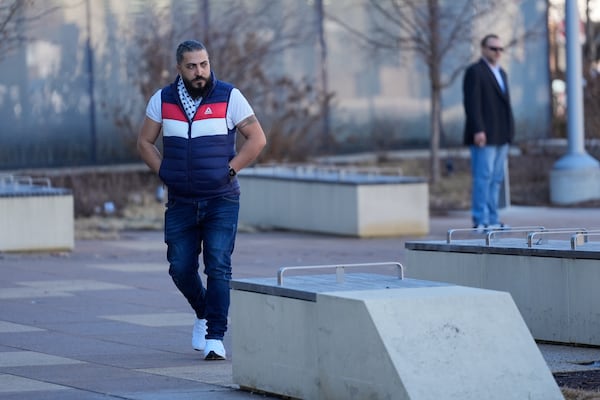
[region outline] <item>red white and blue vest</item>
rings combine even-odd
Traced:
[[[216,80],[213,74],[212,87],[201,103],[193,119],[189,120],[180,101],[177,88],[177,80],[161,90],[161,104],[163,124],[163,158],[158,175],[168,188],[169,198],[187,201],[195,201],[208,199],[230,194],[239,194],[239,184],[236,178],[231,180],[229,176],[229,161],[236,155],[235,144],[236,129],[227,129],[226,116],[230,94],[233,88],[231,84]]]

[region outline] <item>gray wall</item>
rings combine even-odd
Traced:
[[[135,134],[143,115],[148,94],[132,88],[130,82],[145,78],[145,64],[153,62],[132,46],[131,39],[139,29],[160,29],[136,24],[151,10],[166,3],[169,17],[164,19],[164,26],[179,25],[194,12],[198,12],[195,35],[202,40],[202,1],[174,0],[166,1],[57,0],[43,3],[38,7],[63,6],[60,10],[20,26],[32,39],[0,61],[0,169],[139,162],[134,150]],[[326,20],[324,25],[328,54],[328,89],[336,94],[331,116],[331,130],[338,143],[338,152],[426,147],[429,139],[429,86],[425,69],[416,55],[405,53],[371,54],[358,40],[332,21]],[[551,116],[546,25],[541,37],[510,48],[505,54],[503,62],[509,74],[518,128],[517,140],[548,137]],[[281,6],[269,8],[278,20],[290,25],[304,25],[309,33],[305,44],[279,53],[269,65],[274,72],[314,80],[318,77],[318,53],[316,47],[316,19],[312,1],[281,0]],[[463,63],[479,58],[478,39],[490,29],[507,38],[546,15],[546,2],[542,0],[526,0],[515,14],[502,13],[491,23],[473,27],[473,43],[460,44],[462,59],[448,61]],[[459,145],[462,135],[461,77],[443,93],[445,145]],[[326,12],[365,32],[369,32],[371,21],[364,0],[326,1]],[[178,35],[168,36],[153,58],[172,58],[175,44],[186,38],[185,30]],[[159,80],[154,76],[148,86],[158,89],[174,77],[174,59]],[[227,18],[219,13],[224,9],[223,2],[211,0],[210,20],[221,25]],[[258,20],[266,12],[259,7],[268,0],[247,0],[257,12],[250,19]],[[37,16],[41,9],[29,9],[26,15]],[[91,26],[85,16],[89,4],[91,13]],[[261,25],[268,32],[269,23]],[[88,27],[91,34],[88,49]]]

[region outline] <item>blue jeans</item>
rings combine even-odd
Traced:
[[[470,146],[471,158],[472,184],[472,205],[471,212],[474,225],[491,225],[499,223],[499,219],[497,207],[500,190],[501,185],[504,179],[504,166],[508,155],[509,145],[506,144],[502,145],[487,145],[483,147],[475,146]]]
[[[207,319],[207,339],[222,339],[227,329],[227,319],[230,301],[231,259],[235,242],[239,210],[239,195],[230,195],[191,203],[174,200],[168,202],[165,214],[165,241],[167,245],[167,258],[170,264],[169,273],[176,286],[185,297],[195,312],[198,319]],[[206,289],[199,275],[199,254],[203,253],[204,272],[207,277]]]

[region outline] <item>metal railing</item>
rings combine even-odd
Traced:
[[[23,186],[29,187],[34,186],[39,186],[41,185],[47,188],[52,188],[51,182],[49,178],[41,177],[36,177],[24,176],[8,174],[0,174],[0,188],[8,187],[13,188]]]
[[[474,237],[478,238],[485,237],[485,245],[490,246],[494,245],[495,241],[507,236],[521,238],[525,238],[528,249],[535,246],[547,244],[549,237],[564,236],[569,235],[570,245],[571,249],[574,250],[589,242],[589,238],[600,236],[600,229],[576,228],[546,228],[542,226],[523,226],[519,227],[490,229],[464,228],[451,229],[447,231],[446,240],[447,244],[457,243],[458,239],[453,236],[458,233],[468,233],[471,240]]]
[[[336,275],[336,283],[344,283],[344,273],[346,268],[389,266],[396,266],[398,269],[398,275],[400,280],[404,279],[404,268],[402,264],[398,262],[380,262],[376,263],[369,263],[347,264],[318,265],[308,266],[297,266],[281,267],[277,273],[277,283],[279,286],[283,285],[285,271],[309,270],[320,269],[335,269]]]
[[[579,232],[572,235],[570,240],[571,248],[572,250],[576,250],[578,246],[580,246],[588,242],[589,237],[591,237],[600,236],[600,230],[591,230],[589,231],[583,232]]]
[[[536,245],[546,244],[549,236],[563,236],[566,234],[574,233],[573,234],[588,232],[586,228],[554,228],[538,232],[533,232],[528,235],[527,240],[527,244],[530,248]]]
[[[498,234],[507,233],[513,234],[518,233],[528,233],[534,231],[545,230],[544,226],[523,226],[519,227],[500,228],[492,229],[463,228],[451,229],[447,231],[446,238],[446,243],[451,244],[454,239],[453,236],[456,233],[467,233],[471,236],[478,236],[486,238],[486,245],[490,246],[491,239],[498,235]]]

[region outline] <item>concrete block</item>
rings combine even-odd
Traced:
[[[269,290],[259,293],[246,290],[232,289],[233,361],[233,381],[241,386],[294,398],[311,399],[401,399],[422,400],[455,399],[532,399],[547,400],[563,398],[544,360],[509,294],[502,292],[455,286],[406,287],[375,290],[326,291],[317,293],[315,301],[286,297]]]
[[[0,251],[35,251],[58,250],[72,250],[74,246],[74,207],[72,194],[64,194],[62,195],[52,195],[18,196],[0,197]]]
[[[285,229],[362,237],[378,237],[402,235],[426,235],[429,229],[428,185],[426,181],[414,178],[400,177],[371,177],[359,175],[344,175],[334,179],[329,175],[319,180],[320,175],[296,175],[288,174],[278,177],[276,168],[271,174],[258,168],[240,171],[239,178],[243,198],[240,211],[240,222],[252,225],[267,226]]]
[[[320,382],[323,399],[334,398],[360,399],[371,398],[412,399],[562,399],[561,395],[545,362],[521,318],[510,296],[506,292],[476,291],[456,286],[444,287],[350,293],[337,293],[333,296],[320,295],[318,300],[320,328],[319,342]]]
[[[281,383],[285,382],[285,395],[294,398],[313,399],[317,398],[318,371],[314,362],[318,356],[315,327],[316,315],[316,303],[308,301],[300,301],[284,297],[275,297],[244,291],[232,290],[231,295],[232,305],[230,315],[233,327],[232,340],[233,357],[232,370],[233,382],[249,388],[257,388],[268,393],[282,393]],[[261,309],[259,317],[254,313]]]
[[[427,250],[409,249],[405,254],[405,264],[412,266],[406,269],[407,278],[432,280],[479,288],[504,291],[510,293],[533,337],[538,340],[571,344],[600,345],[600,318],[596,305],[600,303],[600,293],[597,289],[597,284],[600,280],[600,270],[596,259],[576,258],[575,252],[562,252],[574,255],[560,256],[558,251],[553,258],[549,250],[546,256],[532,256],[524,253],[518,249],[505,249],[506,254],[494,254],[485,252],[432,251],[433,247]],[[439,249],[448,247],[444,243]]]

